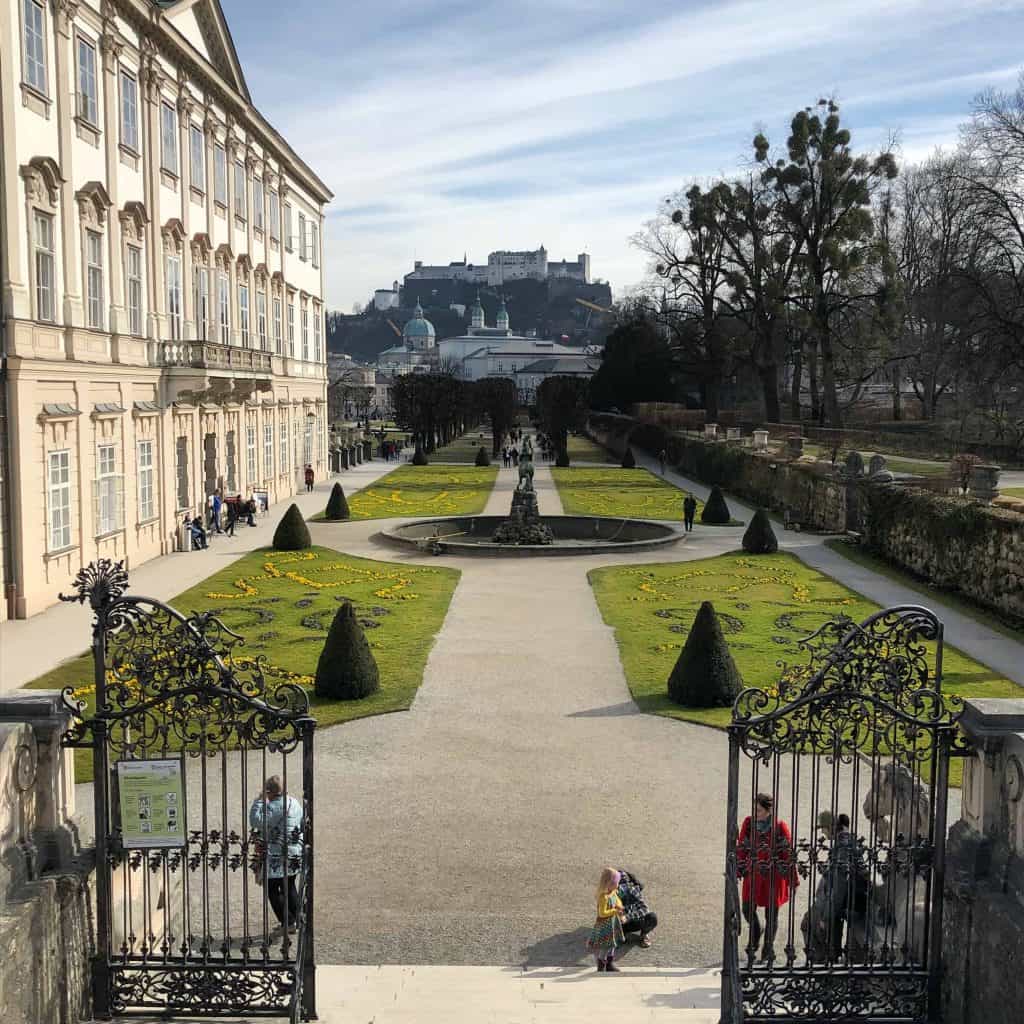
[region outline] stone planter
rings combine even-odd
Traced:
[[[978,500],[988,503],[998,496],[999,490],[1000,466],[982,464],[972,466],[970,478],[970,496]]]
[[[741,441],[741,428],[737,427],[728,427],[726,433],[726,439],[729,441]]]
[[[787,455],[793,459],[799,459],[803,454],[804,445],[805,439],[801,436],[795,435],[791,435],[786,438],[786,447]]]
[[[769,431],[761,429],[753,431],[753,446],[754,450],[763,452],[768,450],[768,445]]]
[[[712,441],[717,439],[718,425],[713,423],[709,423],[705,424],[704,433],[705,440]]]

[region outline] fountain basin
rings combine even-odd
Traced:
[[[404,523],[381,531],[381,537],[391,543],[437,553],[474,554],[493,556],[555,556],[639,551],[675,543],[684,537],[682,526],[663,521],[582,516],[540,516],[539,520],[552,531],[554,542],[548,545],[517,545],[496,543],[492,539],[495,529],[507,520],[506,516],[481,516],[436,517]]]

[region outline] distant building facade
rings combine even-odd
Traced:
[[[590,255],[580,252],[575,260],[550,261],[545,247],[541,245],[538,250],[518,251],[501,250],[490,253],[486,264],[471,264],[465,259],[445,265],[427,265],[420,261],[414,262],[414,270],[403,278],[407,287],[418,281],[435,280],[448,280],[493,287],[515,280],[531,279],[539,281],[554,280],[573,280],[583,283],[591,283]]]
[[[26,617],[52,604],[83,564],[103,557],[136,565],[173,550],[183,516],[203,515],[212,491],[234,494],[263,489],[272,503],[301,490],[303,467],[311,463],[319,479],[327,470],[326,362],[324,336],[323,209],[332,193],[254,106],[217,0],[80,0],[76,3],[0,0],[0,47],[9,57],[0,65],[4,149],[0,238],[4,320],[0,380],[0,570],[6,598],[0,616]]]

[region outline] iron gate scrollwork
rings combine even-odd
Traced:
[[[77,719],[64,738],[65,745],[92,749],[97,870],[96,950],[92,965],[94,1016],[162,1010],[185,1016],[289,1016],[292,1022],[316,1019],[313,908],[313,720],[306,692],[294,683],[267,684],[260,658],[240,655],[241,639],[211,614],[184,615],[162,602],[128,594],[124,564],[101,560],[81,570],[66,601],[88,602],[93,612],[94,685],[65,691],[64,700]],[[171,779],[156,796],[119,781],[143,777],[153,769]],[[92,715],[84,714],[91,695]]]
[[[959,751],[956,726],[963,709],[959,697],[942,693],[942,623],[925,607],[903,606],[882,610],[859,624],[840,616],[801,642],[810,655],[807,665],[783,666],[777,687],[745,690],[736,698],[730,727],[722,1002],[723,1022],[802,1021],[920,1022],[938,1019],[943,885],[950,756]]]

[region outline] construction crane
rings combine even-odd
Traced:
[[[576,298],[575,302],[587,310],[587,314],[583,329],[589,329],[590,323],[593,313],[608,314],[613,310],[598,305],[582,298]]]
[[[402,339],[402,332],[390,318],[386,318],[386,322],[391,328],[398,337]]]

